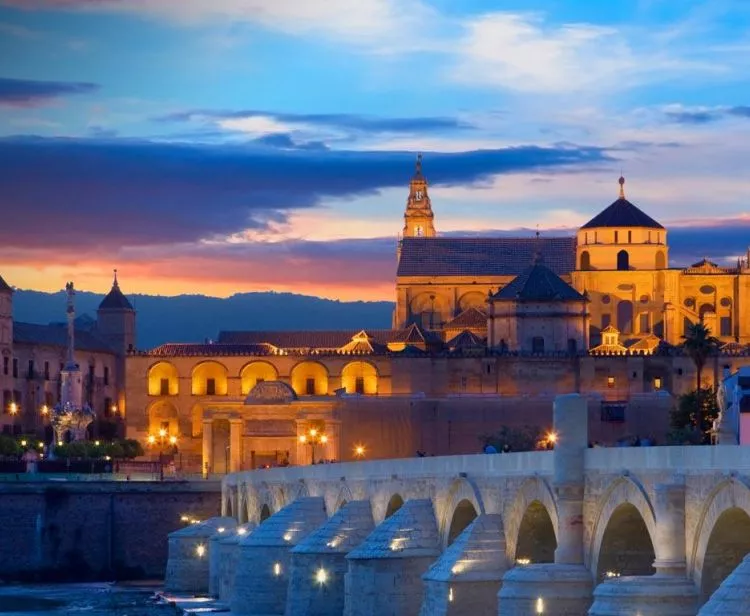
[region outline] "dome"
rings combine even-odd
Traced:
[[[662,225],[649,216],[625,198],[624,189],[624,184],[625,180],[622,176],[619,181],[620,187],[620,193],[619,198],[588,222],[581,227],[582,229],[595,228],[616,227],[621,228],[634,227],[660,229],[665,229]]]

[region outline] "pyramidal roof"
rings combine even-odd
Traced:
[[[469,330],[464,330],[458,334],[447,343],[449,348],[453,349],[482,348],[485,346],[485,342],[475,334]]]
[[[12,287],[9,286],[4,279],[0,275],[0,292],[8,292],[12,293],[13,291]]]
[[[347,555],[348,559],[358,560],[406,558],[416,556],[438,556],[441,550],[440,541],[431,499],[414,499],[408,501],[390,517],[377,526],[364,542]]]
[[[483,514],[474,519],[424,575],[424,580],[447,581],[459,579],[466,581],[477,581],[500,580],[508,567],[506,556],[506,545],[500,514]]]
[[[585,297],[542,263],[541,257],[537,255],[534,264],[493,295],[492,300],[555,301],[585,301]]]
[[[338,553],[345,554],[360,545],[375,528],[370,502],[366,500],[348,502],[324,524],[304,539],[293,549],[293,553],[323,554],[328,553]]]
[[[649,216],[625,198],[624,189],[625,179],[621,176],[619,180],[620,186],[620,194],[618,199],[588,222],[581,228],[622,227],[639,227],[661,229],[665,229],[662,225]]]
[[[297,499],[268,518],[244,539],[240,542],[240,546],[271,547],[294,546],[325,522],[327,518],[324,499],[320,497],[303,497]]]
[[[133,310],[132,305],[122,292],[119,287],[116,270],[115,271],[114,280],[111,290],[104,298],[98,308],[107,310],[112,309],[116,309]]]
[[[750,613],[750,555],[748,555],[722,583],[700,610],[697,616],[745,616]]]

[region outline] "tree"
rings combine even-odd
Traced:
[[[669,439],[672,444],[711,444],[711,432],[715,420],[719,413],[715,391],[711,389],[698,389],[679,397],[670,417],[671,430]]]
[[[712,336],[709,328],[703,322],[690,324],[687,328],[686,333],[683,337],[683,348],[695,364],[697,372],[697,390],[701,390],[702,372],[708,358],[718,349],[720,342],[716,337]]]

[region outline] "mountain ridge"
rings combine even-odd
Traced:
[[[170,296],[135,294],[127,295],[137,312],[137,348],[148,349],[167,342],[198,342],[216,338],[220,330],[312,330],[335,329],[388,329],[395,303],[384,301],[362,301],[348,302],[286,292],[261,292],[238,293],[226,298],[221,298],[197,294]],[[51,292],[16,289],[13,298],[13,316],[16,321],[45,324],[65,321],[65,291]],[[95,318],[98,306],[105,294],[82,291],[76,291],[76,311],[79,316],[85,314]]]

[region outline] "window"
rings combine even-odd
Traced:
[[[630,269],[629,264],[629,255],[626,250],[622,250],[617,253],[617,270],[622,271],[627,271]]]
[[[309,395],[315,395],[316,391],[315,390],[315,378],[313,377],[308,377],[306,380],[306,394]]]
[[[588,244],[588,232],[586,232],[585,235],[585,242],[584,242],[587,246]]]
[[[109,385],[109,367],[105,366],[104,368],[103,377],[104,385]]]
[[[27,378],[29,379],[33,379],[34,377],[34,368],[35,368],[34,364],[34,360],[33,359],[28,361]]]
[[[209,395],[216,395],[216,382],[214,378],[207,378],[206,383],[206,394]]]
[[[610,326],[611,322],[611,315],[609,314],[602,314],[602,329],[604,329],[609,326]]]
[[[169,379],[167,378],[161,378],[160,381],[160,395],[169,395]]]
[[[611,389],[614,388],[615,384],[615,377],[613,376],[608,376],[607,379],[607,387]]]
[[[572,355],[578,354],[577,353],[577,340],[573,338],[569,338],[567,343],[568,353]]]
[[[92,364],[90,364],[89,367],[88,379],[90,385],[93,385],[95,376],[95,366]]]
[[[50,381],[50,366],[48,361],[44,361],[44,380],[48,381],[49,379]]]
[[[532,340],[532,353],[544,353],[544,337],[534,337]]]
[[[653,386],[654,390],[660,390],[662,386],[662,379],[659,377],[655,377],[653,380]]]
[[[356,377],[355,380],[355,392],[358,394],[363,394],[365,393],[364,386],[364,378],[362,377]]]
[[[53,393],[48,391],[44,394],[45,400],[45,404],[48,408],[48,410],[52,408],[54,405],[54,400]]]
[[[12,396],[12,392],[9,390],[4,390],[3,395],[3,412],[8,414],[10,407],[13,400]]]
[[[628,231],[628,243],[632,243],[632,231]]]
[[[492,365],[488,363],[487,365],[486,363],[486,374],[490,375],[492,372]]]
[[[591,264],[590,255],[589,251],[585,250],[587,251],[582,251],[580,259],[580,269],[583,271],[587,271],[591,269]]]
[[[624,422],[625,420],[626,403],[609,403],[603,402],[601,409],[601,422]]]
[[[614,231],[614,243],[618,243],[619,241],[619,233],[618,231]]]
[[[731,316],[724,316],[720,318],[720,336],[728,337],[732,335],[732,320]]]
[[[18,378],[18,360],[17,358],[13,358],[13,378]]]
[[[628,300],[623,300],[617,306],[617,327],[622,334],[632,334],[634,322],[633,321],[633,303]]]
[[[642,313],[640,316],[640,323],[639,327],[640,329],[640,333],[650,333],[651,331],[649,313]]]
[[[10,364],[10,358],[6,356],[4,357],[3,358],[3,374],[7,376],[9,374]]]
[[[112,399],[108,397],[104,399],[104,410],[103,415],[106,417],[110,417],[112,413]]]

